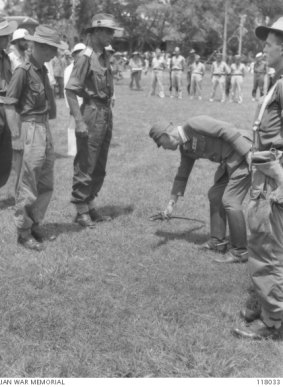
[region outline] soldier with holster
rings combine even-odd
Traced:
[[[75,129],[77,145],[77,153],[74,160],[74,168],[72,197],[71,201],[75,205],[77,212],[75,221],[83,227],[93,227],[95,222],[110,219],[99,214],[95,207],[95,198],[98,194],[103,184],[106,173],[106,166],[109,148],[112,135],[112,112],[111,107],[113,92],[113,77],[110,65],[109,55],[104,48],[111,43],[115,30],[118,29],[112,16],[107,14],[98,14],[93,17],[91,27],[86,29],[88,42],[86,49],[82,51],[75,64],[66,87],[66,94],[71,112],[75,120]],[[81,106],[79,106],[77,96],[84,98]]]
[[[157,123],[151,129],[149,134],[157,144],[165,149],[175,150],[179,147],[181,155],[181,162],[171,190],[171,197],[167,207],[164,212],[164,218],[170,218],[174,207],[179,197],[184,195],[187,182],[195,162],[199,158],[207,159],[220,164],[215,174],[214,183],[208,193],[210,204],[210,238],[204,247],[211,250],[224,252],[227,244],[225,239],[226,233],[226,219],[228,219],[231,249],[227,254],[215,261],[221,263],[246,262],[248,258],[246,227],[242,204],[250,186],[250,175],[245,157],[249,153],[251,146],[251,137],[250,133],[236,129],[233,125],[207,116],[198,116],[189,119],[183,126],[177,126],[170,123]]]

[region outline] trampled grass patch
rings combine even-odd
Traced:
[[[0,377],[261,377],[266,376],[283,377],[282,364],[282,344],[270,341],[254,343],[238,340],[230,334],[230,328],[239,323],[238,312],[245,302],[250,284],[246,265],[217,265],[212,261],[217,255],[200,250],[200,245],[207,240],[209,233],[209,209],[207,194],[216,166],[209,162],[201,160],[197,162],[190,178],[184,199],[178,203],[176,213],[192,220],[174,220],[162,223],[149,221],[149,216],[165,207],[169,198],[171,186],[179,161],[179,152],[167,152],[157,148],[148,136],[149,125],[161,117],[182,125],[191,116],[204,114],[235,123],[238,127],[250,129],[256,105],[250,101],[251,77],[244,88],[244,103],[241,105],[208,101],[210,90],[209,77],[205,79],[203,101],[190,100],[184,91],[184,100],[149,97],[149,75],[141,80],[145,90],[140,92],[129,90],[127,77],[116,86],[117,101],[114,110],[114,128],[105,183],[96,203],[101,212],[113,216],[113,222],[100,224],[93,230],[84,230],[72,222],[76,213],[70,202],[72,178],[72,158],[66,156],[68,113],[62,100],[58,101],[58,119],[51,123],[57,156],[55,171],[55,190],[45,221],[45,233],[56,232],[58,237],[55,242],[46,244],[46,249],[39,253],[30,253],[17,245],[12,208],[3,206],[1,212],[0,297]],[[12,191],[11,183],[0,192],[3,201]]]

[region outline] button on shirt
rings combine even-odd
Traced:
[[[87,47],[81,54],[74,64],[74,67],[69,80],[67,84],[66,89],[73,91],[77,95],[84,98],[86,102],[91,98],[99,99],[102,103],[109,101],[113,94],[113,77],[109,62],[109,58],[106,52],[98,53],[94,52],[91,48]]]
[[[34,116],[41,116],[49,114],[49,118],[54,118],[56,115],[56,107],[51,87],[48,79],[46,66],[40,67],[31,55],[30,61],[16,68],[9,85],[7,92],[7,104],[14,104],[23,121],[29,117]]]

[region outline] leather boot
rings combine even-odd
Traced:
[[[228,210],[227,213],[229,227],[230,233],[230,243],[232,248],[238,250],[246,250],[247,248],[247,239],[246,224],[244,216],[243,211],[239,210]]]

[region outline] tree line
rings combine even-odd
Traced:
[[[136,50],[155,49],[165,42],[172,42],[181,46],[183,52],[187,54],[190,49],[194,48],[203,56],[207,57],[216,50],[221,50],[223,43],[223,39],[225,11],[225,3],[228,2],[228,11],[226,15],[228,19],[227,42],[227,53],[236,54],[239,46],[240,30],[240,22],[243,21],[242,38],[242,52],[246,55],[253,55],[257,52],[262,50],[262,44],[255,38],[254,31],[258,24],[270,24],[277,17],[283,14],[283,2],[279,0],[135,0],[4,0],[5,6],[4,11],[9,15],[25,15],[34,17],[41,23],[48,23],[58,27],[69,36],[71,30],[79,36],[83,33],[84,27],[90,25],[92,15],[99,12],[105,12],[113,14],[120,26],[124,28],[123,38],[127,40],[130,51]]]

